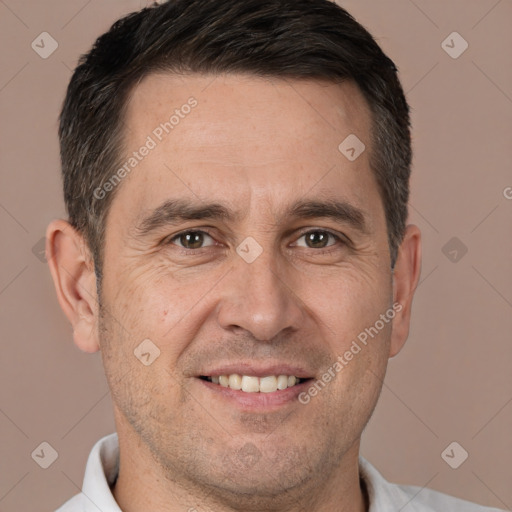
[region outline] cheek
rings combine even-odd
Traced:
[[[201,326],[202,320],[208,313],[205,305],[209,302],[203,298],[219,278],[215,275],[190,276],[185,283],[165,266],[161,265],[142,266],[119,273],[112,281],[110,289],[116,292],[109,295],[106,289],[105,301],[120,327],[122,336],[129,340],[127,344],[132,351],[143,340],[149,338],[162,350],[162,356],[174,360],[193,338],[197,331]]]
[[[317,318],[317,323],[324,330],[326,339],[330,340],[331,349],[338,353],[344,350],[350,342],[367,329],[373,326],[386,311],[390,308],[392,300],[392,287],[386,276],[377,273],[361,272],[361,269],[340,269],[329,278],[325,278],[320,281],[311,280],[304,284],[302,292],[311,315]],[[379,330],[384,338],[390,336],[390,325],[380,326]]]
[[[141,429],[148,417],[169,419],[169,410],[176,410],[184,398],[182,390],[176,379],[171,377],[179,356],[192,338],[187,335],[180,320],[188,309],[188,304],[175,295],[166,292],[168,286],[158,285],[151,275],[136,272],[125,276],[127,284],[117,286],[117,292],[111,302],[105,297],[103,318],[100,324],[103,362],[114,402],[132,424]]]

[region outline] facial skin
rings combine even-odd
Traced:
[[[370,166],[370,111],[356,85],[255,78],[251,76],[177,76],[153,73],[134,89],[125,118],[127,158],[145,142],[149,134],[192,96],[198,103],[119,185],[107,221],[100,312],[92,263],[82,237],[64,221],[53,221],[47,232],[49,260],[61,305],[73,324],[76,344],[87,352],[101,351],[113,399],[120,444],[120,471],[114,494],[123,512],[208,510],[223,511],[364,511],[367,506],[358,479],[359,438],[377,402],[389,357],[398,353],[407,338],[412,297],[420,272],[420,236],[418,228],[409,225],[392,273],[383,205]],[[373,325],[396,302],[402,310],[305,406],[294,396],[280,404],[264,403],[264,393],[224,393],[222,388],[198,378],[230,365],[245,368],[247,376],[282,364],[318,380],[365,328]],[[201,207],[214,202],[233,213],[233,218],[176,219],[142,235],[140,226],[163,203],[176,200]],[[299,201],[340,202],[359,212],[364,227],[347,219],[293,215],[290,208]],[[367,149],[352,163],[337,148],[350,133],[365,143]],[[160,349],[159,357],[146,367],[133,352],[147,338]],[[235,250],[249,236],[263,249],[261,254],[249,264]],[[187,241],[178,235],[186,231],[205,232],[203,246],[179,247]],[[311,244],[305,232],[316,231]]]

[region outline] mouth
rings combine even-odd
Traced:
[[[200,379],[218,386],[246,393],[273,393],[297,386],[302,383],[312,379],[303,378],[299,378],[293,375],[269,375],[261,377],[250,375],[242,375],[235,373],[213,376],[199,376]]]
[[[241,411],[265,414],[272,412],[277,412],[283,408],[294,407],[300,404],[298,396],[310,386],[318,372],[304,364],[291,364],[284,361],[271,360],[263,361],[254,361],[220,362],[207,368],[203,368],[193,375],[195,382],[202,386],[203,391],[207,393],[213,403],[218,403],[220,407],[236,408]]]
[[[243,412],[266,414],[279,411],[284,407],[293,407],[299,404],[298,396],[308,388],[313,378],[299,377],[282,373],[275,375],[263,374],[262,376],[246,375],[239,373],[224,373],[217,375],[203,375],[196,378],[196,382],[200,383],[210,394],[213,401],[219,400],[230,407],[234,407]]]

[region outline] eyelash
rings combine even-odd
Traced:
[[[173,244],[184,251],[187,254],[197,253],[202,250],[213,246],[214,245],[192,249],[181,246],[174,243],[175,240],[179,240],[180,237],[187,234],[196,233],[200,233],[206,235],[214,240],[213,236],[208,231],[201,229],[189,229],[176,234],[166,240],[165,244]],[[296,242],[300,239],[312,233],[323,233],[333,238],[337,242],[341,243],[342,245],[346,245],[349,243],[340,236],[329,230],[315,228],[317,229],[310,229],[301,233]],[[312,249],[316,252],[325,254],[337,249],[337,244],[330,244],[325,247],[316,249],[311,247],[300,246],[306,249]]]

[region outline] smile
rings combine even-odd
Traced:
[[[297,385],[306,379],[300,379],[292,375],[272,375],[261,377],[246,375],[240,375],[236,374],[213,376],[201,376],[200,378],[207,381],[225,388],[241,391],[248,393],[271,393],[289,388]]]

